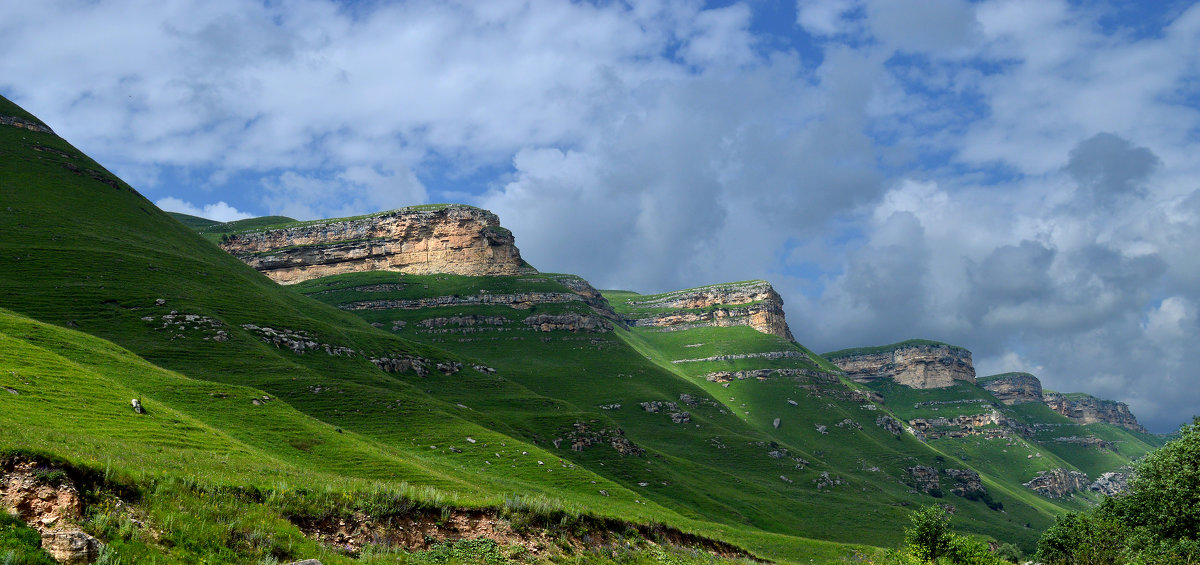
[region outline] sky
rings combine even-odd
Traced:
[[[657,292],[731,280],[768,279],[783,296],[790,326],[800,342],[819,352],[923,337],[969,347],[980,375],[1029,370],[1047,387],[1125,401],[1152,431],[1170,432],[1200,413],[1200,4],[1175,1],[952,0],[626,1],[46,0],[0,4],[0,93],[24,107],[163,208],[221,220],[276,214],[306,219],[352,215],[429,202],[463,202],[493,210],[515,234],[524,258],[543,271],[578,273],[598,287]]]

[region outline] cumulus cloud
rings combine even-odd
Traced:
[[[758,4],[738,2],[714,10],[692,0],[616,3],[549,1],[343,3],[321,0],[245,4],[236,0],[84,3],[11,1],[0,8],[0,51],[22,55],[0,58],[0,89],[165,207],[206,214],[274,213],[303,218],[346,215],[453,197],[493,209],[515,233],[524,256],[540,269],[580,273],[599,286],[654,291],[736,279],[768,277],[783,293],[795,335],[819,351],[927,336],[972,348],[981,372],[1022,369],[1037,373],[1048,387],[1122,398],[1156,429],[1165,430],[1200,411],[1194,340],[1200,296],[1200,141],[1200,5],[1159,13],[1137,25],[1114,24],[1100,5],[1054,0],[797,0],[793,27],[764,26]]]
[[[238,210],[223,201],[198,206],[174,197],[166,197],[156,201],[155,205],[165,211],[176,212],[222,222],[228,222],[252,217],[252,215]]]
[[[1145,147],[1137,147],[1129,141],[1111,133],[1104,132],[1088,138],[1071,150],[1066,170],[1078,185],[1088,204],[1113,205],[1124,196],[1137,196],[1143,192],[1142,184],[1161,163],[1157,156]]]
[[[427,198],[425,187],[410,170],[399,171],[382,171],[366,167],[352,167],[328,176],[313,176],[287,171],[274,178],[263,179],[263,201],[271,214],[287,216],[303,220],[334,216],[349,216],[402,207],[416,203],[424,202]],[[337,203],[338,207],[332,208],[331,203]]]

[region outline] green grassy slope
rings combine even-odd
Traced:
[[[853,490],[900,505],[927,504],[935,500],[956,506],[956,523],[963,529],[1031,547],[1039,532],[1062,509],[1021,488],[1007,477],[996,476],[946,451],[937,442],[923,443],[909,434],[894,436],[876,424],[879,417],[889,414],[906,421],[915,415],[902,409],[907,399],[875,401],[865,394],[872,389],[837,376],[840,372],[825,359],[796,344],[746,327],[692,329],[672,332],[640,327],[632,329],[630,338],[645,345],[658,362],[703,387],[743,420],[780,442],[798,445],[839,471]],[[977,468],[995,499],[1004,503],[1004,512],[993,511],[982,501],[971,501],[951,494],[940,500],[913,491],[908,468],[919,465],[937,468]],[[736,353],[790,350],[803,354],[800,358],[766,359],[759,358],[681,363],[676,361]],[[738,379],[725,383],[709,381],[712,373],[790,368],[814,372],[799,376],[776,373],[765,377]],[[643,302],[653,298],[632,293],[604,291],[618,312],[634,316],[652,313],[626,306],[631,301]],[[859,520],[878,520],[881,516],[865,512],[856,514]],[[944,391],[946,399],[962,400],[961,391]]]
[[[253,484],[265,478],[264,466],[299,478],[327,476],[385,484],[414,483],[441,489],[467,504],[484,504],[515,496],[550,499],[556,505],[637,521],[661,523],[736,542],[777,557],[832,557],[847,552],[845,547],[750,528],[740,512],[766,523],[774,519],[756,508],[734,509],[718,496],[696,493],[702,505],[672,504],[670,490],[657,495],[637,486],[637,479],[657,478],[674,485],[673,459],[688,455],[681,447],[657,457],[623,458],[605,445],[578,456],[595,459],[600,471],[559,459],[569,450],[553,448],[550,439],[596,413],[593,407],[548,384],[507,374],[509,365],[494,362],[496,373],[475,371],[476,351],[445,340],[409,340],[267,280],[154,206],[126,184],[53,134],[0,126],[0,307],[35,321],[50,341],[65,341],[53,332],[80,332],[101,338],[134,355],[105,368],[94,347],[56,349],[23,335],[33,322],[12,322],[13,350],[37,362],[23,365],[20,357],[7,360],[16,376],[45,369],[58,379],[52,393],[62,397],[103,392],[97,414],[81,413],[79,421],[55,417],[58,408],[14,380],[16,406],[0,447],[32,447],[79,454],[72,446],[95,446],[88,462],[120,465],[133,472],[188,475],[192,459],[230,459],[228,470],[213,470],[232,483]],[[157,441],[179,447],[160,456],[134,449],[122,456],[122,441],[112,439],[127,423],[123,412],[109,425],[90,425],[125,407],[134,395],[144,398],[152,416],[171,416],[185,433],[172,426],[130,432],[154,451]],[[369,360],[378,357],[421,357],[430,372],[385,373]],[[769,489],[726,472],[725,492],[744,487],[766,498]],[[91,372],[92,385],[62,381],[77,365]],[[683,488],[699,490],[705,471],[679,459],[692,475]],[[263,335],[295,338],[298,350],[264,341]],[[604,354],[615,374],[639,369]],[[22,111],[0,98],[0,115],[18,115]],[[433,366],[457,364],[462,369],[445,375]],[[258,407],[249,401],[262,394],[271,398]],[[664,430],[662,443],[671,444],[669,427]]]
[[[699,386],[660,367],[623,341],[623,333],[540,332],[523,323],[525,318],[542,314],[593,313],[581,300],[523,308],[469,304],[407,309],[355,310],[365,319],[408,339],[454,349],[494,368],[508,380],[472,375],[446,386],[426,385],[426,393],[485,410],[505,420],[543,446],[563,439],[553,453],[567,462],[590,469],[684,515],[723,522],[732,527],[850,542],[893,543],[899,531],[877,531],[842,511],[849,501],[835,496],[832,502],[811,499],[818,470],[797,471],[792,457],[771,458],[773,439],[725,409]],[[571,293],[560,281],[573,276],[548,274],[507,277],[418,276],[393,273],[353,273],[322,278],[293,285],[296,290],[331,304],[349,306],[364,300],[395,301],[422,298],[529,292]],[[577,421],[593,429],[616,429],[648,453],[638,457],[622,456],[604,446],[577,451],[569,449],[572,428]],[[690,417],[687,423],[672,422],[668,409],[647,413],[641,402],[673,402]],[[747,533],[743,539],[753,548],[767,539],[760,533]],[[557,399],[554,406],[528,400],[530,394]],[[889,506],[855,497],[855,505]],[[682,394],[692,397],[692,406],[680,400]],[[779,479],[788,474],[792,484]]]
[[[91,470],[93,487],[85,493],[91,503],[81,525],[94,534],[102,535],[124,562],[193,562],[230,563],[318,556],[326,563],[394,563],[396,558],[413,559],[394,550],[378,549],[355,558],[305,537],[293,522],[296,517],[320,516],[458,507],[520,509],[522,500],[530,501],[543,512],[567,511],[567,516],[617,514],[621,505],[592,504],[583,497],[554,500],[540,498],[515,481],[507,493],[487,484],[454,483],[455,491],[428,489],[429,478],[444,485],[446,476],[374,440],[324,424],[255,389],[192,379],[154,366],[125,349],[85,333],[39,322],[0,308],[0,429],[4,430],[0,459],[13,452],[63,462],[73,469]],[[624,516],[687,525],[688,521],[649,503]],[[369,479],[353,467],[386,461],[387,470],[416,482]],[[618,496],[622,487],[578,469],[589,485],[605,487]],[[121,504],[135,503],[137,516],[160,534],[133,523]],[[129,403],[132,398],[140,399],[146,413],[137,415]],[[835,548],[826,544],[808,544],[829,555]],[[775,544],[794,551],[797,543]]]

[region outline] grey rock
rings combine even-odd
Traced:
[[[92,563],[99,557],[103,544],[98,540],[83,531],[76,529],[64,529],[60,530],[52,530],[42,534],[42,546],[58,563],[71,564]]]

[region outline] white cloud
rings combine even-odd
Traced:
[[[820,36],[832,36],[850,34],[856,32],[855,23],[849,13],[862,6],[861,0],[797,0],[797,23],[810,33]]]
[[[310,176],[287,171],[277,177],[263,180],[263,201],[270,213],[305,220],[326,217],[343,217],[425,203],[428,197],[424,186],[410,170],[396,171],[382,171],[366,167],[352,167],[328,176]]]
[[[222,222],[227,222],[253,217],[249,214],[238,210],[223,201],[211,204],[206,204],[202,206],[197,206],[174,197],[167,197],[158,200],[154,203],[162,210],[181,213]]]
[[[232,213],[253,209],[305,218],[356,214],[460,194],[499,213],[532,263],[547,270],[578,272],[599,285],[652,290],[763,276],[779,283],[798,338],[820,350],[926,336],[966,345],[994,367],[1033,367],[1050,387],[1129,396],[1136,409],[1158,409],[1160,425],[1200,405],[1188,368],[1200,363],[1186,337],[1196,334],[1200,271],[1200,103],[1200,5],[1162,15],[1168,23],[1145,32],[1102,25],[1102,6],[1055,0],[922,1],[799,0],[794,39],[756,28],[755,2],[708,10],[692,0],[619,3],[416,0],[345,7],[329,0],[247,4],[236,0],[85,3],[55,0],[0,6],[0,52],[22,54],[0,59],[0,91],[43,118],[62,135],[155,198],[204,213],[190,202],[221,199]]]

